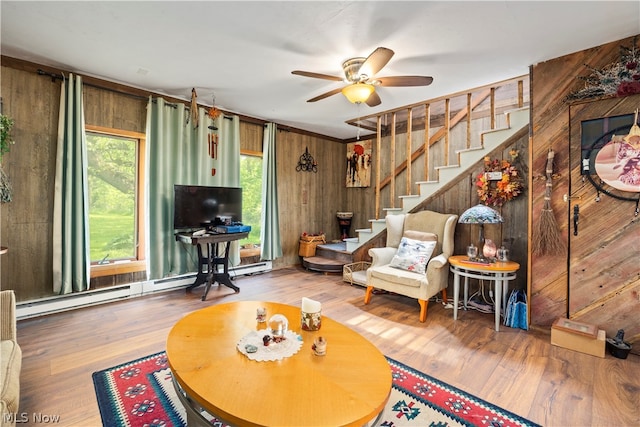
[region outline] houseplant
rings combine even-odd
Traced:
[[[15,143],[12,138],[11,132],[14,122],[14,120],[3,114],[0,114],[0,203],[6,203],[11,201],[12,197],[12,188],[9,180],[2,166],[3,155],[10,151],[10,145]]]

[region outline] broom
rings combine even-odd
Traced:
[[[565,250],[565,244],[561,237],[556,220],[555,216],[551,208],[552,175],[553,169],[553,161],[555,153],[552,149],[549,149],[546,166],[546,177],[544,203],[539,222],[537,224],[532,251],[534,255],[543,255],[547,254],[556,255],[562,254]]]

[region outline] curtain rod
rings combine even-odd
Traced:
[[[60,74],[61,75],[58,75],[54,73],[47,72],[41,69],[38,69],[37,72],[38,75],[41,75],[51,77],[52,82],[55,82],[56,80],[57,79],[62,80],[64,79],[64,75]]]
[[[84,85],[95,88],[112,92],[120,94],[138,99],[148,99],[147,96],[138,95],[116,90],[112,88],[107,87],[95,84],[83,82]],[[50,77],[53,83],[57,80],[64,80],[65,78],[64,74],[57,74],[38,69],[36,74]],[[177,103],[166,102],[165,105],[169,106],[173,108],[177,108]],[[222,115],[226,119],[232,120],[233,118],[226,115]],[[190,110],[190,106],[186,105],[188,101],[184,101],[187,110]],[[152,102],[157,103],[157,100],[152,100]],[[150,92],[150,95],[153,96],[154,94]]]
[[[103,90],[108,91],[138,99],[148,99],[148,95],[144,96],[131,93],[125,91],[121,91],[108,87],[92,83],[83,82],[85,85]],[[57,74],[38,69],[37,74],[50,77],[54,83],[56,79],[63,80],[64,78],[64,74]],[[248,123],[254,123],[258,122],[260,124],[266,125],[265,121],[239,114],[237,114],[241,121]],[[295,129],[288,126],[285,126],[275,123],[278,131],[291,132]],[[185,106],[188,111],[191,108],[188,100],[180,100]],[[223,117],[226,119],[232,120],[234,116],[229,116],[223,113]],[[157,97],[159,95],[149,92],[149,95]],[[177,108],[177,103],[175,103],[170,105]],[[325,138],[327,137],[323,135],[319,135]]]

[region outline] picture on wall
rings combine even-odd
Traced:
[[[598,189],[612,195],[616,191],[636,193],[640,193],[640,140],[640,128],[637,124],[637,115],[624,115],[584,121],[581,123],[582,137],[582,162],[581,174],[586,175],[592,180],[592,176],[597,176],[598,180],[594,181]],[[624,193],[616,193],[617,196],[627,199]],[[633,196],[632,201],[637,200]]]
[[[346,161],[346,188],[365,187],[369,187],[371,178],[371,162],[372,155],[371,140],[366,141],[360,141],[347,144]]]

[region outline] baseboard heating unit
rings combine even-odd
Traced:
[[[232,277],[240,275],[248,275],[267,272],[272,270],[272,261],[263,261],[261,262],[243,265],[239,265],[234,267],[229,268]]]
[[[59,296],[49,297],[17,303],[16,308],[16,318],[20,320],[90,306],[141,296],[157,292],[169,291],[180,288],[185,288],[193,283],[196,276],[195,272],[188,274],[149,281],[139,282]],[[272,261],[266,261],[257,263],[236,266],[228,269],[232,277],[262,273],[272,270]]]

